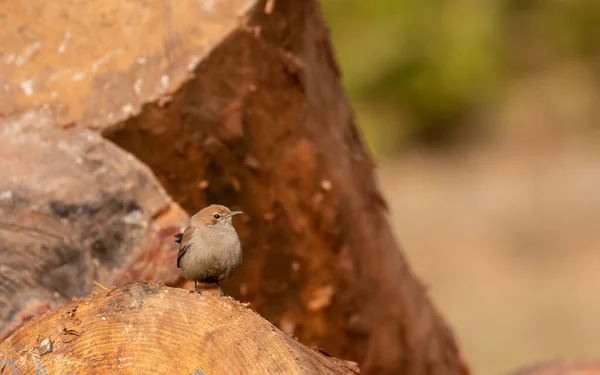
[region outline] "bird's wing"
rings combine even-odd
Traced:
[[[184,255],[189,247],[191,246],[191,242],[196,228],[192,226],[188,226],[183,233],[181,237],[180,244],[180,246],[177,258],[177,267],[180,268],[180,260]]]

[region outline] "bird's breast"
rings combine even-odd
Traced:
[[[200,227],[195,232],[190,244],[191,245],[182,259],[182,269],[184,277],[193,279],[212,278],[222,279],[227,276],[241,264],[242,258],[242,253],[241,246],[238,235],[233,228],[221,227]]]

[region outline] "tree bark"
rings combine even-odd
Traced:
[[[191,7],[188,2],[150,2],[125,6],[121,1],[81,2],[67,6],[39,1],[39,7],[1,6],[11,15],[0,39],[7,50],[15,51],[9,69],[2,72],[5,91],[0,94],[0,113],[20,113],[39,120],[42,109],[50,111],[48,123],[37,123],[40,129],[73,122],[75,130],[94,129],[147,164],[175,201],[191,213],[213,202],[244,210],[244,219],[238,227],[244,250],[244,263],[232,280],[224,283],[224,289],[236,298],[250,302],[252,308],[305,344],[318,346],[336,356],[359,361],[366,374],[468,374],[451,331],[429,301],[426,290],[412,274],[386,220],[387,209],[374,177],[374,166],[354,122],[352,111],[341,85],[339,71],[318,3],[314,0],[221,1],[214,9]],[[69,219],[77,238],[85,238],[87,229]],[[88,38],[82,23],[94,29],[95,39]],[[38,43],[49,25],[55,30]],[[85,185],[95,186],[94,176]]]
[[[107,291],[62,307],[32,320],[0,345],[0,374],[67,373],[81,373],[103,375],[126,374],[308,374],[350,375],[359,373],[356,364],[336,359],[307,348],[235,300],[209,293],[191,294],[183,290],[152,284],[137,284]]]

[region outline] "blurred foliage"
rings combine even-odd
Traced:
[[[588,59],[590,64],[600,65],[600,0],[505,0],[491,1],[469,0],[411,0],[322,0],[322,7],[332,34],[333,42],[342,67],[344,84],[355,109],[357,118],[371,148],[376,155],[391,154],[411,145],[426,146],[446,145],[457,139],[476,122],[466,120],[485,103],[500,95],[509,83],[530,71],[576,56]]]

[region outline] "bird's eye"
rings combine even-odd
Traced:
[[[221,216],[217,213],[216,213],[212,216],[216,219],[219,219]]]

